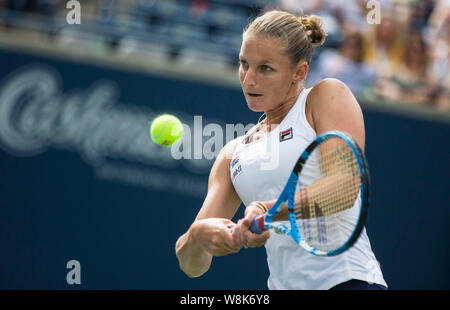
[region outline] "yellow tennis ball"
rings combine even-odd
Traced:
[[[176,116],[169,114],[163,114],[156,117],[152,122],[150,129],[150,134],[153,142],[160,145],[165,146],[170,146],[178,140],[183,134],[183,126],[180,120]]]

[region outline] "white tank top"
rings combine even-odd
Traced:
[[[316,138],[316,134],[306,119],[305,109],[307,96],[311,88],[302,91],[294,105],[280,124],[264,137],[250,143],[245,143],[247,137],[257,128],[253,127],[239,140],[230,163],[230,171],[231,179],[235,189],[245,206],[249,205],[253,201],[277,200],[301,152]],[[269,270],[268,289],[294,290],[301,289],[329,289],[336,285],[352,279],[356,279],[387,286],[378,263],[372,251],[365,227],[356,243],[348,250],[339,255],[331,257],[321,257],[310,254],[294,242],[290,237],[270,232],[270,237],[265,245]],[[308,184],[308,173],[302,173],[299,184]]]

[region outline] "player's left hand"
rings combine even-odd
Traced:
[[[258,216],[263,214],[262,210],[257,207],[250,204],[246,209],[244,218],[239,220],[233,230],[232,236],[236,244],[241,244],[246,247],[253,248],[263,246],[267,241],[270,236],[269,230],[259,234],[252,233],[249,229],[254,219]]]

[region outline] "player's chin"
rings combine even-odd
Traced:
[[[264,100],[262,100],[262,98],[255,99],[257,98],[250,98],[246,97],[247,104],[249,109],[254,112],[263,112],[264,110]]]

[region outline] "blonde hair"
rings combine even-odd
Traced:
[[[259,16],[244,29],[244,33],[250,33],[262,35],[280,40],[284,47],[286,55],[290,58],[293,64],[296,64],[302,60],[310,62],[313,54],[313,47],[322,45],[325,42],[326,34],[322,27],[322,23],[320,17],[315,15],[303,15],[297,16],[288,12],[277,10],[270,10]]]

